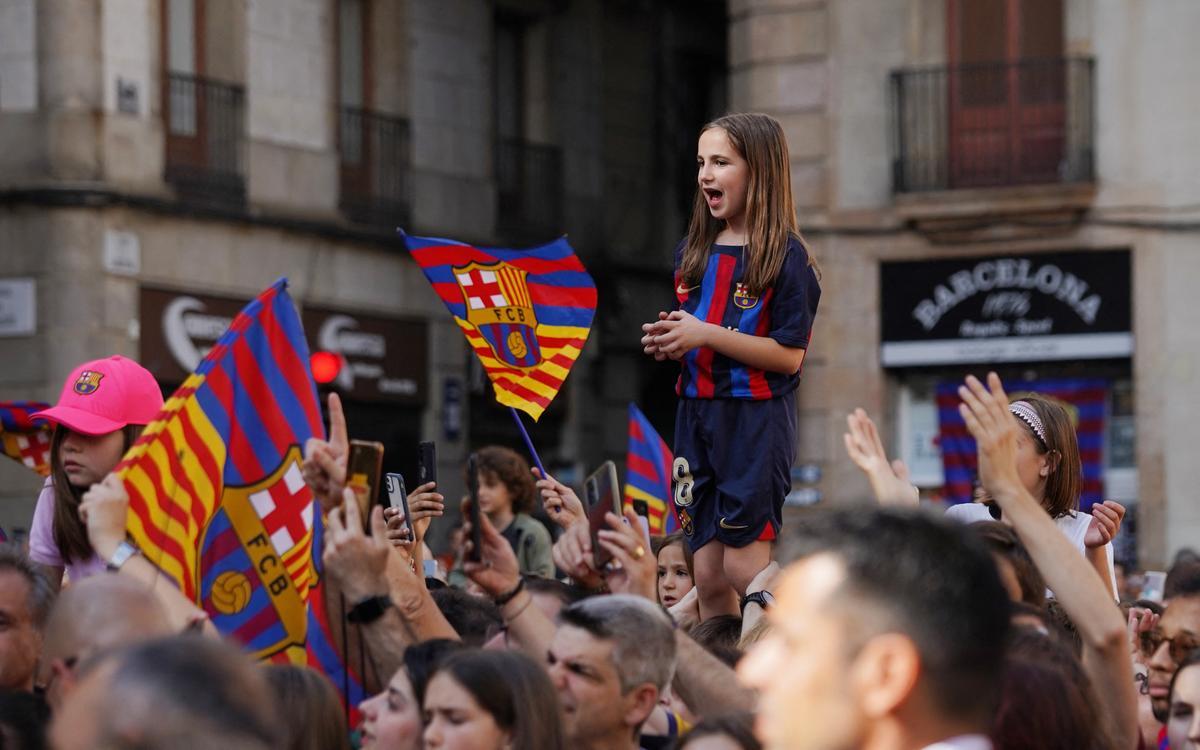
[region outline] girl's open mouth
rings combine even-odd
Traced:
[[[703,190],[710,209],[714,209],[719,206],[723,198],[723,191],[715,188],[704,188]]]

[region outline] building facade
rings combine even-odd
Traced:
[[[531,430],[546,462],[568,479],[607,456],[624,457],[626,404],[647,381],[668,379],[640,354],[638,325],[670,300],[670,255],[688,204],[694,134],[700,123],[724,108],[726,56],[723,3],[552,0],[0,0],[0,320],[0,399],[55,400],[65,374],[81,361],[114,353],[140,358],[169,392],[213,343],[241,304],[281,276],[287,276],[312,348],[343,353],[348,365],[330,387],[342,392],[353,436],[384,441],[386,468],[408,473],[415,468],[417,440],[438,440],[443,490],[452,499],[462,494],[461,466],[468,449],[488,442],[520,445],[510,416],[496,405],[457,330],[394,230],[512,248],[568,235],[601,288],[600,310],[587,348],[554,405]],[[0,525],[11,532],[27,529],[39,481],[13,463],[0,466]],[[672,395],[666,391],[656,413],[670,417]]]
[[[801,437],[792,502],[852,503],[868,490],[840,446],[846,413],[861,405],[880,420],[891,452],[907,459],[926,496],[952,498],[970,476],[947,442],[955,435],[937,396],[965,373],[995,368],[1017,386],[1053,389],[1077,400],[1090,492],[1130,503],[1143,565],[1154,567],[1200,536],[1197,396],[1200,384],[1200,300],[1190,287],[1200,272],[1197,238],[1200,102],[1187,95],[1200,63],[1188,32],[1200,25],[1200,7],[1186,0],[1134,4],[1110,0],[66,0],[0,0],[0,371],[0,398],[52,400],[72,365],[114,352],[142,358],[168,390],[216,337],[236,306],[280,276],[288,276],[313,348],[336,349],[351,363],[340,382],[355,435],[385,441],[389,467],[410,471],[418,439],[438,439],[444,489],[454,498],[465,452],[488,441],[517,445],[516,432],[393,229],[514,247],[567,233],[597,282],[600,302],[592,335],[564,390],[532,432],[547,463],[568,480],[625,451],[627,402],[637,401],[669,440],[674,411],[674,365],[649,363],[640,351],[638,325],[669,304],[669,250],[683,233],[693,187],[697,126],[725,109],[766,111],[781,119],[789,137],[794,191],[802,225],[823,270],[823,298],[800,392]],[[26,527],[38,483],[20,467],[0,463],[0,527]]]
[[[971,479],[954,442],[952,384],[994,368],[1014,386],[1053,391],[1076,406],[1087,491],[1131,505],[1126,530],[1136,530],[1140,564],[1154,569],[1200,538],[1200,505],[1194,497],[1200,466],[1193,457],[1200,430],[1195,418],[1200,380],[1200,301],[1191,289],[1200,267],[1200,148],[1192,135],[1200,124],[1200,102],[1182,93],[1200,65],[1189,31],[1200,25],[1200,7],[1188,2],[1129,3],[1094,0],[734,0],[730,2],[730,106],[776,114],[788,128],[800,220],[824,270],[822,303],[801,389],[802,435],[795,499],[852,502],[869,490],[840,445],[847,412],[861,405],[880,420],[890,453],[904,457],[928,497],[957,498]]]

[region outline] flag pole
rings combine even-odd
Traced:
[[[526,429],[516,408],[510,406],[509,408],[515,422],[524,441],[525,445],[541,475],[542,478],[548,478],[548,475]]]

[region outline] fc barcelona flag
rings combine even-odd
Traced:
[[[34,413],[50,408],[49,404],[26,401],[0,402],[0,440],[4,454],[44,477],[50,474],[50,458],[51,430],[50,423],[44,420],[31,418]]]
[[[406,246],[464,333],[494,386],[499,403],[525,411],[537,420],[555,397],[587,340],[597,301],[595,285],[565,238],[527,250],[480,248],[454,241],[405,235]]]
[[[1088,511],[1093,504],[1103,500],[1103,450],[1106,422],[1108,384],[1106,380],[1077,378],[1036,381],[1015,381],[1002,384],[1010,398],[1017,399],[1026,394],[1035,393],[1060,400],[1066,405],[1076,430],[1081,458],[1081,487],[1080,510]],[[948,503],[971,502],[972,482],[977,477],[977,448],[958,410],[961,399],[956,391],[961,382],[938,383],[936,394],[939,422],[939,441],[942,454],[945,479],[944,492]]]
[[[625,505],[630,505],[636,500],[643,500],[648,504],[650,534],[672,534],[679,526],[672,497],[672,474],[673,456],[668,446],[638,407],[632,401],[629,405],[629,431],[627,461],[627,481],[625,487]]]
[[[344,672],[328,631],[320,585],[321,519],[311,492],[301,477],[301,447],[309,437],[325,435],[309,363],[309,353],[298,316],[282,278],[248,305],[147,428],[116,468],[131,499],[127,530],[146,557],[177,583],[181,591],[205,610],[218,630],[261,659],[320,666],[339,688],[353,682],[348,699],[353,706],[363,697],[359,680]]]

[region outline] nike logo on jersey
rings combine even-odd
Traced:
[[[725,517],[721,517],[719,524],[720,528],[728,530],[744,530],[750,527],[747,525],[733,525],[726,523]]]
[[[684,287],[682,283],[677,285],[676,294],[687,294],[691,291],[698,289],[699,285],[691,287]]]

